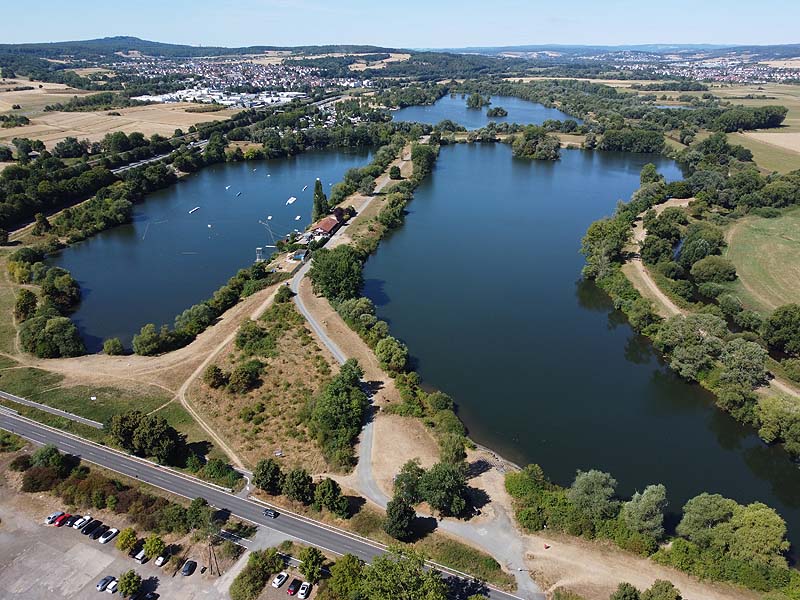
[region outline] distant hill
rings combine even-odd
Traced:
[[[128,36],[118,36],[89,40],[17,44],[0,44],[0,53],[21,55],[40,58],[55,58],[69,56],[79,59],[93,59],[112,56],[117,53],[138,52],[145,55],[167,57],[188,57],[253,54],[279,50],[308,53],[370,53],[395,51],[394,49],[364,45],[287,46],[254,46],[233,48],[217,46],[191,46],[150,41]]]

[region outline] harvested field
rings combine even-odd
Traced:
[[[10,91],[0,91],[0,112],[11,111],[14,104],[19,104],[22,109],[14,111],[14,114],[21,114],[30,116],[43,110],[46,105],[67,101],[74,96],[80,96],[95,93],[76,89],[63,84],[36,82],[32,82],[26,79],[19,78],[15,79],[4,79],[0,85],[0,90],[23,86],[33,86],[34,90]]]
[[[49,147],[68,136],[95,141],[101,140],[108,132],[123,131],[128,134],[137,131],[149,136],[155,133],[166,136],[171,136],[176,128],[187,129],[192,125],[204,122],[227,119],[238,111],[229,109],[210,113],[187,113],[185,109],[195,105],[188,103],[176,103],[174,104],[157,104],[114,110],[121,116],[109,116],[108,111],[90,112],[49,112],[33,118],[30,125],[0,131],[0,141],[9,141],[14,137],[28,137],[41,140]],[[50,103],[69,99],[51,99]]]
[[[800,131],[786,133],[777,131],[773,132],[765,130],[753,132],[728,134],[729,140],[733,143],[743,146],[752,152],[754,161],[763,171],[785,173],[795,170],[800,169]]]
[[[229,372],[236,366],[256,357],[264,364],[261,385],[246,393],[235,393],[222,389],[213,389],[199,379],[190,387],[188,395],[192,404],[209,424],[249,467],[278,451],[282,453],[281,461],[288,468],[301,466],[313,473],[325,472],[327,466],[320,450],[304,423],[302,414],[308,401],[334,373],[336,368],[334,359],[318,345],[292,303],[274,303],[259,320],[271,339],[266,342],[267,351],[248,356],[238,350],[233,341],[224,349],[215,363],[224,371]]]
[[[800,209],[794,209],[777,218],[768,219],[750,215],[737,222],[728,232],[728,246],[725,255],[737,267],[738,279],[729,285],[732,292],[738,296],[747,308],[766,313],[783,304],[800,302]]]

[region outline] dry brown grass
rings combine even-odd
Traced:
[[[88,112],[48,112],[31,118],[32,123],[26,126],[0,130],[0,141],[9,141],[15,137],[26,137],[42,140],[46,146],[51,147],[67,136],[99,142],[108,132],[123,131],[126,133],[140,132],[147,136],[154,134],[171,136],[176,128],[187,129],[192,125],[204,122],[227,119],[238,111],[230,109],[209,113],[187,113],[185,109],[194,105],[190,103],[177,103],[173,104],[155,104],[115,110],[120,116],[109,116],[108,111]],[[68,100],[68,97],[50,99],[49,103],[53,103]],[[4,95],[0,95],[1,103]]]
[[[22,108],[14,113],[29,116],[43,110],[46,105],[67,101],[74,96],[80,96],[97,92],[89,92],[72,88],[63,84],[34,82],[21,78],[4,79],[0,85],[0,89],[6,89],[21,86],[33,86],[34,90],[14,91],[8,91],[0,92],[0,112],[11,111],[14,104],[19,104]]]
[[[262,323],[270,332],[285,329],[279,336],[272,356],[257,356],[265,365],[261,386],[245,394],[235,394],[222,389],[214,390],[198,379],[189,390],[190,401],[201,413],[204,419],[226,442],[249,467],[280,450],[284,456],[280,459],[287,467],[303,467],[313,473],[325,472],[327,466],[320,450],[304,423],[302,413],[309,399],[330,379],[336,368],[334,358],[315,341],[302,318],[291,303],[275,304],[263,315]],[[221,352],[216,364],[226,372],[247,360],[232,342]],[[248,419],[243,417],[242,411],[251,408],[256,414]]]

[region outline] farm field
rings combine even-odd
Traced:
[[[737,280],[729,284],[731,291],[741,299],[745,307],[764,313],[770,312],[780,305],[800,301],[800,209],[794,209],[777,218],[768,219],[750,215],[737,222],[728,232],[728,246],[725,256],[735,264],[738,275]]]
[[[785,173],[800,169],[800,132],[794,133],[776,133],[764,131],[728,134],[729,142],[743,146],[752,152],[754,161],[763,171]]]
[[[26,79],[16,78],[14,79],[3,79],[0,83],[0,113],[12,110],[12,106],[16,104],[20,105],[21,109],[15,110],[13,114],[20,114],[30,117],[42,111],[46,105],[67,101],[74,96],[81,96],[96,92],[89,92],[73,88],[63,84],[40,82],[32,82]],[[6,91],[16,87],[27,87],[32,86],[34,90]]]
[[[109,116],[108,111],[90,112],[48,112],[31,118],[32,123],[26,126],[0,130],[0,142],[7,142],[16,137],[26,137],[42,140],[47,147],[51,147],[61,140],[68,136],[99,142],[108,132],[123,131],[128,134],[137,131],[147,136],[158,134],[170,137],[176,128],[186,129],[197,123],[227,119],[238,111],[230,109],[207,113],[190,113],[185,110],[195,105],[188,103],[176,103],[174,104],[155,104],[115,110],[120,116]],[[68,96],[57,99],[51,99],[49,103],[68,100]]]

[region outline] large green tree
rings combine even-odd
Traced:
[[[387,503],[386,512],[386,516],[383,523],[383,528],[386,533],[397,540],[406,541],[411,538],[413,532],[412,527],[416,514],[414,509],[403,497],[396,497]]]
[[[332,250],[322,249],[316,251],[308,274],[312,282],[314,292],[325,297],[334,302],[338,302],[357,297],[363,284],[362,261],[357,251],[351,245],[340,245]]]
[[[444,463],[438,463],[422,474],[419,481],[419,493],[422,499],[427,502],[435,510],[444,515],[460,515],[466,507],[466,479],[463,466]]]
[[[567,492],[567,496],[571,503],[581,512],[591,518],[597,520],[613,517],[617,511],[620,503],[615,498],[617,481],[609,474],[594,469],[586,472],[578,471],[575,480]]]
[[[666,489],[664,485],[659,484],[647,486],[642,493],[637,492],[633,495],[632,499],[623,505],[622,514],[625,521],[633,530],[658,540],[664,535],[664,513],[667,506]]]
[[[390,553],[378,556],[364,570],[361,589],[362,597],[366,600],[445,600],[447,596],[447,586],[437,571],[425,569],[423,556],[411,550],[405,550],[394,548]]]
[[[284,475],[278,462],[271,458],[259,460],[253,472],[253,484],[260,489],[272,495],[280,494],[284,479]]]

